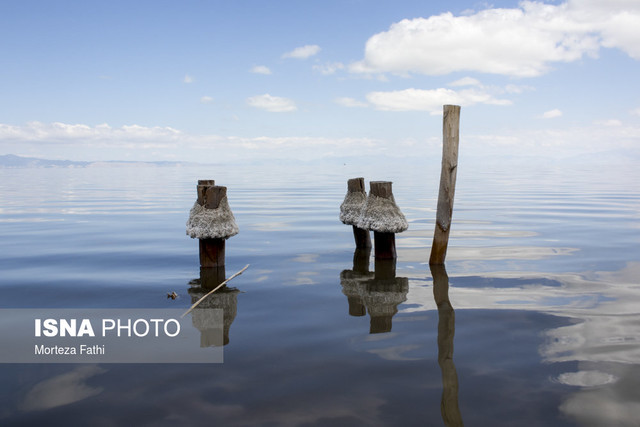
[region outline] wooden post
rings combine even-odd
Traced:
[[[205,194],[207,188],[215,185],[215,180],[198,180],[197,191],[197,199],[198,203],[202,206],[204,206]]]
[[[364,249],[371,248],[371,239],[369,230],[365,230],[360,228],[355,225],[352,225],[354,238],[357,249]],[[365,193],[365,183],[364,178],[361,177],[359,178],[348,179],[348,192],[351,193],[359,192],[360,193]]]
[[[224,267],[225,263],[225,239],[221,238],[212,238],[208,239],[199,239],[199,244],[200,266],[206,268],[213,268]],[[220,202],[226,195],[227,188],[222,186],[208,185],[206,184],[201,186],[199,180],[198,191],[198,203],[202,206],[208,209],[215,209],[219,207]]]
[[[203,289],[213,289],[225,281],[226,277],[226,270],[224,265],[216,267],[200,267],[200,284]]]
[[[429,265],[437,265],[444,264],[448,245],[453,208],[458,160],[459,132],[460,106],[452,105],[444,105],[443,110],[443,151],[440,182],[439,193],[437,205],[436,223]]]
[[[395,241],[395,233],[374,231],[374,255],[376,259],[396,259],[397,257]],[[390,198],[393,196],[392,189],[392,182],[386,181],[372,181],[370,184],[370,193],[375,196],[383,198]]]

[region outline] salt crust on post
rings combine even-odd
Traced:
[[[370,194],[363,209],[356,225],[358,227],[367,230],[372,230],[376,232],[389,233],[399,233],[408,229],[408,224],[406,219],[396,204],[392,195],[388,198],[380,197]]]
[[[345,197],[343,202],[340,207],[340,221],[347,225],[357,225],[358,220],[362,212],[362,210],[366,202],[366,193],[362,192],[348,192]]]
[[[239,233],[239,229],[236,223],[235,218],[229,206],[226,195],[220,202],[218,208],[214,209],[208,209],[200,205],[196,201],[190,211],[189,218],[186,225],[186,234],[192,238],[205,239],[227,239]]]

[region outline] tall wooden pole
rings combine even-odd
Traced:
[[[444,105],[443,110],[443,151],[440,182],[436,219],[436,223],[429,265],[439,265],[444,264],[447,250],[453,209],[458,160],[460,106],[452,105]]]

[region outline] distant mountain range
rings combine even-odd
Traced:
[[[125,161],[80,161],[44,159],[31,157],[26,157],[9,154],[7,155],[0,155],[0,168],[83,168],[103,165],[114,166],[131,166],[142,165],[165,166],[171,166],[192,165],[196,163],[182,162],[161,161],[155,162]]]

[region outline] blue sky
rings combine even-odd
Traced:
[[[440,153],[442,104],[462,104],[461,152],[479,158],[490,155],[529,158],[603,157],[640,158],[640,0],[497,1],[492,3],[468,1],[183,1],[30,1],[0,2],[0,153],[70,160],[172,160],[214,162],[274,159],[311,161],[365,156],[369,159],[410,158]]]

